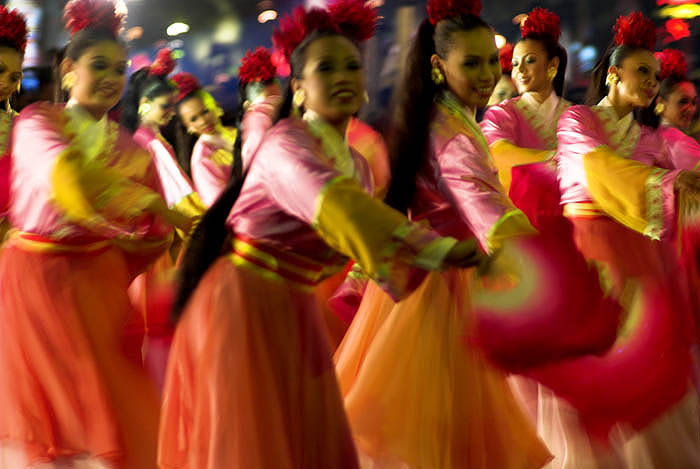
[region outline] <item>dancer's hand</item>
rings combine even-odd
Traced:
[[[453,267],[467,268],[468,267],[477,267],[487,262],[489,258],[481,249],[476,239],[472,238],[464,241],[458,242],[448,253],[444,260],[444,264]]]

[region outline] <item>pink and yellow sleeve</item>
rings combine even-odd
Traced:
[[[243,168],[245,170],[249,166],[250,162],[261,143],[265,134],[272,126],[274,117],[281,98],[279,95],[271,95],[255,102],[246,110],[241,123],[242,145],[241,149]]]
[[[462,218],[486,250],[491,251],[500,247],[503,240],[515,236],[536,233],[523,212],[517,209],[508,198],[498,180],[495,169],[490,161],[489,156],[479,149],[468,135],[461,133],[451,139],[440,151],[437,158],[441,174],[440,182],[443,191],[451,200],[462,216]]]
[[[198,144],[195,148],[191,165],[192,176],[195,187],[203,204],[208,207],[212,205],[225,188],[229,179],[233,162],[233,155],[232,151],[225,149],[217,149],[205,144]]]
[[[402,214],[369,196],[356,180],[342,176],[311,152],[299,148],[291,141],[275,143],[275,152],[266,153],[266,166],[265,177],[275,200],[285,211],[309,223],[329,246],[356,261],[364,271],[397,300],[418,286],[428,269],[439,269],[446,255],[457,242],[451,238],[442,238],[427,228],[411,222]],[[280,181],[294,181],[294,184],[280,184]]]

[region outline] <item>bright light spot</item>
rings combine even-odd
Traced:
[[[217,74],[214,78],[214,82],[219,85],[228,81],[231,79],[231,75],[226,73],[219,73],[221,74]]]
[[[664,7],[659,10],[659,15],[663,17],[675,18],[680,19],[691,19],[700,16],[700,5],[694,4],[681,4],[683,5],[672,6],[668,6]]]
[[[180,39],[175,39],[173,40],[172,40],[167,43],[167,47],[168,47],[174,50],[175,49],[182,48],[184,45],[184,41]]]
[[[582,62],[587,62],[596,60],[597,55],[597,51],[595,47],[590,45],[586,45],[588,46],[583,47],[578,54],[579,58]]]
[[[128,14],[128,8],[124,0],[116,0],[114,5],[115,7],[115,13],[123,15],[124,15],[125,18]]]
[[[385,2],[383,1],[385,0],[367,0],[367,5],[368,3],[370,7],[377,8],[383,6]]]
[[[172,57],[177,60],[183,58],[185,55],[185,51],[181,49],[177,49],[172,51]]]
[[[676,19],[671,19],[666,22],[665,26],[667,30],[671,36],[673,40],[679,40],[690,36],[690,32],[688,23],[682,19],[674,18]]]
[[[177,22],[172,24],[167,27],[166,32],[168,36],[175,36],[186,33],[191,29],[187,23]]]
[[[278,14],[276,10],[271,9],[267,9],[269,10],[262,11],[258,16],[258,22],[261,23],[265,23],[269,21],[273,21],[277,18]]]
[[[507,42],[506,38],[502,35],[498,34],[495,35],[495,40],[497,48],[500,49],[504,46]]]
[[[213,36],[214,42],[228,44],[237,42],[240,38],[241,32],[241,24],[239,20],[235,18],[228,18],[220,22],[215,31]]]
[[[132,41],[141,38],[143,34],[143,28],[138,26],[134,26],[126,31],[125,36],[126,40],[128,41]]]

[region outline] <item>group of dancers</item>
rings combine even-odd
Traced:
[[[193,75],[177,72],[169,49],[127,79],[127,50],[119,35],[123,20],[111,0],[69,0],[63,15],[71,37],[58,71],[65,102],[32,104],[16,114],[9,103],[19,88],[27,30],[22,15],[0,6],[0,98],[7,105],[0,117],[0,200],[5,240],[0,252],[0,469],[348,468],[405,469],[660,469],[700,468],[698,214],[700,145],[684,133],[695,115],[695,92],[680,51],[655,52],[656,27],[638,11],[617,19],[614,38],[592,72],[586,106],[563,99],[567,55],[560,43],[559,17],[538,7],[524,19],[518,44],[497,50],[493,29],[481,18],[480,0],[427,0],[427,15],[410,44],[387,140],[355,117],[366,100],[361,44],[373,36],[379,16],[370,1],[331,0],[326,8],[299,8],[281,18],[272,39],[274,52],[259,47],[241,60],[237,125],[222,126],[220,107]],[[174,117],[178,127],[177,152],[160,132]]]

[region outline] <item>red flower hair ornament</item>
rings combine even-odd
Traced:
[[[23,54],[26,48],[28,31],[25,18],[17,9],[9,10],[4,6],[0,6],[0,38],[11,45]]]
[[[660,52],[655,53],[655,55],[660,64],[660,81],[670,77],[676,77],[681,79],[685,79],[687,72],[687,61],[683,53],[675,49],[668,48]]]
[[[541,8],[534,8],[527,16],[521,25],[521,37],[524,39],[530,36],[551,36],[557,43],[561,35],[560,22],[559,16],[549,10]]]
[[[512,62],[514,47],[511,43],[506,43],[499,51],[499,57],[501,68],[503,74],[511,74],[513,67]]]
[[[482,9],[482,4],[481,0],[428,0],[427,9],[429,21],[434,25],[443,20],[464,15],[467,16],[480,16]]]
[[[626,16],[622,16],[618,18],[614,28],[615,34],[615,43],[619,46],[623,45],[632,47],[645,49],[653,51],[656,41],[656,27],[652,20],[646,17],[641,12],[634,12]]]
[[[99,28],[108,30],[114,33],[115,36],[119,34],[125,20],[125,15],[116,12],[115,5],[112,0],[70,0],[65,6],[63,15],[66,26],[66,28],[72,36],[84,29],[89,28]]]
[[[175,74],[172,78],[172,80],[175,84],[178,90],[177,102],[181,101],[186,97],[201,88],[200,84],[195,76],[189,73],[183,72]]]
[[[172,51],[168,48],[164,48],[159,51],[155,60],[149,68],[149,75],[152,76],[165,77],[173,71],[176,65],[176,62],[172,55]]]
[[[272,40],[276,49],[281,51],[287,59],[291,56],[292,52],[301,44],[308,35],[315,31],[326,31],[333,32],[343,35],[356,42],[361,42],[370,38],[374,33],[379,18],[375,8],[361,0],[336,0],[329,5],[327,9],[313,8],[307,10],[301,6],[294,9],[291,15],[286,15],[280,19],[278,29],[273,33]]]
[[[272,60],[272,55],[268,50],[263,47],[258,47],[253,52],[247,51],[241,61],[241,65],[239,71],[239,80],[242,85],[246,85],[255,82],[267,82],[273,80],[277,74],[277,70]]]

